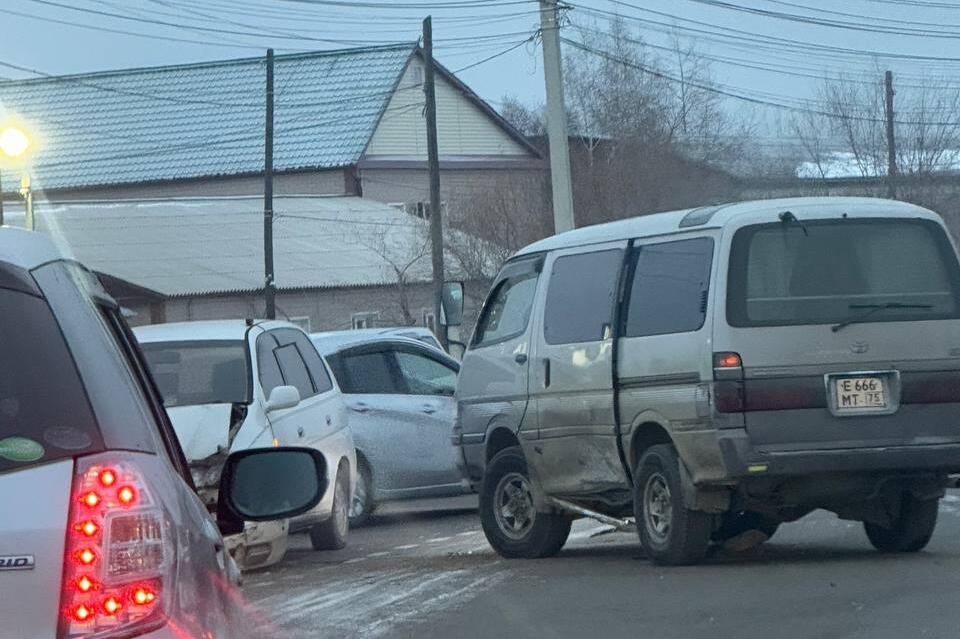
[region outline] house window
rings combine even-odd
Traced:
[[[373,328],[376,322],[379,318],[380,312],[362,312],[362,313],[353,313],[351,323],[353,329],[360,329]]]
[[[422,309],[422,324],[436,334],[436,326],[435,315],[433,309],[428,309],[424,308],[426,309]]]
[[[299,316],[295,317],[289,317],[288,320],[291,323],[297,326],[307,333],[309,333],[311,329],[311,319],[307,316]]]

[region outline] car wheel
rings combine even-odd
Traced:
[[[919,499],[908,493],[903,496],[899,513],[892,526],[888,528],[867,522],[864,523],[865,532],[872,545],[881,552],[916,552],[923,549],[929,542],[936,526],[938,513],[939,499]]]
[[[520,447],[511,447],[500,452],[489,462],[484,476],[479,499],[481,523],[486,537],[493,548],[501,555],[508,558],[541,558],[555,555],[560,551],[568,537],[572,521],[568,516],[555,513],[537,512],[535,505],[526,462]]]
[[[355,528],[364,525],[368,522],[376,507],[373,497],[373,483],[372,474],[365,460],[358,457],[357,476],[356,485],[349,512],[349,520],[350,526]]]
[[[705,557],[709,546],[713,525],[713,517],[707,513],[687,509],[683,501],[678,455],[672,445],[654,445],[643,455],[634,474],[634,510],[641,544],[649,558],[656,563],[668,565],[683,565],[697,563]]]
[[[310,537],[312,548],[316,550],[337,550],[345,547],[349,528],[349,485],[348,474],[345,468],[341,468],[338,473],[335,485],[331,516],[327,519],[310,529]]]

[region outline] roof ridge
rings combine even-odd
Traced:
[[[54,82],[112,77],[142,73],[154,73],[190,69],[235,66],[265,61],[265,55],[254,57],[234,58],[175,64],[122,68],[80,73],[58,75],[52,74],[45,74],[40,77],[4,80],[0,81],[0,87],[5,87],[28,84],[41,84],[45,82]],[[411,52],[419,46],[419,42],[409,41],[370,46],[308,51],[280,54],[274,57],[275,62],[302,59],[307,59],[339,55],[350,55],[382,51],[409,49]]]

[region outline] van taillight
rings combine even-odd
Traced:
[[[740,355],[735,352],[714,352],[713,357],[713,374],[714,380],[712,397],[714,408],[721,413],[727,413],[742,412],[745,408],[745,402],[743,378],[743,363]]]
[[[61,612],[58,639],[124,637],[147,632],[166,623],[171,597],[175,547],[162,507],[153,497],[137,467],[136,454],[112,452],[78,459],[74,476],[65,550],[64,577],[61,594]]]

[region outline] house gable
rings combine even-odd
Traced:
[[[509,156],[525,158],[536,157],[536,152],[503,123],[483,109],[479,98],[447,72],[436,73],[437,124],[439,153],[441,157],[470,157]],[[364,154],[365,159],[402,159],[425,160],[427,156],[423,85],[424,65],[419,55],[413,54],[371,138]]]

